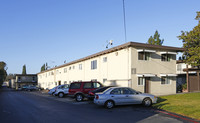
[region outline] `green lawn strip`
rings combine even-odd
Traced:
[[[158,97],[158,103],[153,105],[153,107],[171,112],[173,112],[182,115],[190,117],[196,119],[200,120],[200,93],[187,93],[185,94],[179,94],[175,95],[163,96]]]

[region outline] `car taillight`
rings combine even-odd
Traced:
[[[95,99],[99,99],[99,96],[97,95],[96,94]]]
[[[94,95],[94,93],[93,92],[89,92],[89,95]]]

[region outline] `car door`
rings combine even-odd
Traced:
[[[129,103],[127,104],[141,104],[142,103],[142,99],[139,93],[136,93],[138,92],[130,88],[127,88],[127,90],[129,90],[128,98],[127,102]]]
[[[120,88],[117,88],[113,89],[110,93],[110,99],[114,101],[116,105],[123,105],[124,103],[125,95],[122,94],[122,89]]]
[[[64,85],[64,89],[63,87],[64,91],[64,94],[68,94],[69,92],[69,85]]]
[[[83,88],[83,92],[84,94],[88,94],[90,92],[88,91],[92,91],[90,90],[94,87],[93,86],[91,82],[85,82]]]

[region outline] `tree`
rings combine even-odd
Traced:
[[[23,65],[23,67],[22,74],[26,74],[26,65]]]
[[[5,80],[7,81],[15,78],[15,74],[10,74],[12,73],[8,74]]]
[[[154,36],[150,36],[150,38],[149,38],[147,43],[149,44],[158,45],[162,45],[164,41],[164,39],[161,40],[160,37],[160,35],[156,29]]]
[[[182,34],[179,37],[178,35],[179,40],[182,40],[183,44],[183,48],[185,48],[185,51],[183,52],[183,56],[185,59],[184,61],[189,64],[196,67],[200,68],[200,12],[197,12],[197,15],[195,19],[198,20],[198,25],[193,28],[194,29],[188,32],[189,31],[181,31]]]
[[[44,71],[45,71],[45,64],[43,64],[43,66],[41,68],[41,72]]]
[[[1,87],[3,83],[6,78],[7,74],[6,69],[6,63],[4,62],[0,62],[0,87]]]

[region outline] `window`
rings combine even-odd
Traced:
[[[161,84],[170,84],[170,77],[161,77]]]
[[[73,66],[73,69],[75,69],[75,66]]]
[[[51,75],[54,75],[53,71],[52,73],[51,71]]]
[[[103,82],[104,84],[107,80],[105,77],[103,80]]]
[[[71,89],[79,89],[81,85],[81,83],[72,83],[70,86]],[[70,82],[71,82],[71,81],[70,80]]]
[[[124,94],[133,94],[133,92],[127,88],[122,88],[123,95]]]
[[[79,64],[79,70],[82,70],[82,64]]]
[[[171,57],[171,55],[169,54],[162,54],[161,57],[161,61],[170,61]]]
[[[144,85],[145,81],[145,78],[143,77],[138,77],[138,85]]]
[[[103,62],[107,62],[107,57],[103,57]]]
[[[35,82],[35,77],[32,77],[33,82]]]
[[[97,80],[98,79],[93,79],[90,81],[96,82]]]
[[[138,52],[138,60],[149,60],[150,56],[150,53],[148,52]]]
[[[84,87],[83,88],[87,89],[92,88],[92,83],[84,83]]]
[[[18,82],[21,82],[21,77],[18,77]]]
[[[67,68],[64,68],[64,73],[67,73]]]
[[[92,69],[97,69],[97,60],[93,60],[92,62],[91,60],[91,69],[94,70]]]
[[[93,82],[93,87],[96,88],[102,87],[101,86],[101,84],[95,82],[94,84]]]
[[[115,88],[117,89],[113,89],[110,93],[110,94],[114,94],[117,95],[121,94],[121,89],[119,88]]]
[[[177,71],[181,71],[182,69],[182,68],[181,64],[178,64],[177,67]]]
[[[69,70],[71,70],[71,66],[70,65]]]

